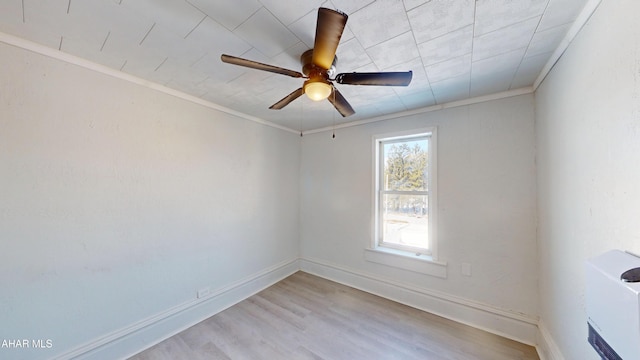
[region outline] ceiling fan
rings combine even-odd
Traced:
[[[402,72],[393,72],[339,73],[333,78],[337,61],[336,53],[348,16],[341,12],[325,8],[319,8],[317,22],[314,48],[306,51],[301,55],[302,73],[296,71],[224,54],[220,56],[221,60],[227,63],[299,78],[307,79],[302,86],[271,106],[270,109],[281,109],[305,93],[311,100],[318,101],[328,99],[342,116],[346,117],[356,113],[351,106],[333,84],[334,80],[337,84],[360,85],[391,86],[408,86],[412,78],[412,71]]]

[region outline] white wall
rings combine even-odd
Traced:
[[[402,284],[429,293],[440,293],[447,298],[487,309],[500,309],[512,314],[523,314],[537,320],[537,273],[534,114],[534,96],[530,94],[458,107],[337,130],[335,140],[328,132],[305,135],[302,142],[301,189],[301,256],[316,265],[321,264],[326,276],[336,278],[336,269],[345,277],[356,274],[360,278],[350,284],[372,290],[358,280],[381,279],[387,284]],[[438,127],[438,235],[439,259],[448,263],[448,277],[444,279],[369,262],[364,259],[364,250],[371,244],[373,227],[372,208],[373,163],[372,135],[434,125]],[[472,277],[461,276],[461,263],[472,264]],[[494,324],[489,330],[510,336],[509,330]],[[466,322],[484,327],[473,319],[459,318]],[[405,290],[397,289],[395,298],[400,298]],[[427,310],[440,312],[436,309],[425,306]],[[532,339],[520,339],[533,343]]]
[[[558,350],[549,358],[582,359],[599,359],[586,340],[587,330],[584,303],[584,266],[587,259],[611,249],[622,249],[640,252],[640,114],[640,4],[637,0],[604,0],[592,17],[536,92],[538,167],[540,271],[540,287],[542,330],[548,331]]]
[[[161,313],[196,299],[196,289],[209,287],[212,293],[298,257],[298,210],[299,136],[252,122],[93,71],[0,43],[0,339],[52,339],[51,349],[0,349],[0,358],[42,358],[60,354],[104,336]],[[144,343],[134,345],[140,350]]]

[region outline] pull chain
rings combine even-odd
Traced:
[[[304,108],[302,100],[300,103],[301,112],[299,120],[300,136],[301,137],[303,137],[302,124],[304,112]]]
[[[335,111],[332,111],[333,117],[333,126],[332,133],[333,131],[332,138],[333,139],[335,139],[336,135],[335,134],[335,125],[336,121],[335,118]],[[333,104],[335,104],[336,97],[335,90],[336,92],[335,86],[332,85],[333,89],[332,93],[333,97]]]

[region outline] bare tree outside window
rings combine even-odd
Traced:
[[[385,141],[380,142],[380,157],[379,188],[379,220],[381,226],[379,244],[383,246],[393,247],[401,249],[428,253],[429,245],[429,136],[419,136],[421,137],[404,138]]]

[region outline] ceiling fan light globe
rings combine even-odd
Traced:
[[[332,85],[323,81],[316,81],[314,82],[309,82],[305,83],[304,87],[304,91],[308,98],[314,101],[319,101],[324,100],[328,98],[332,91]]]

